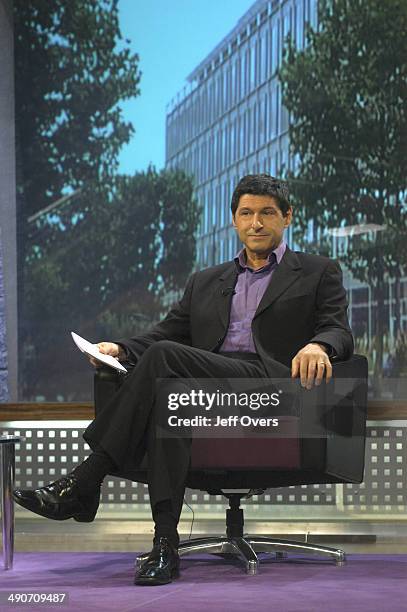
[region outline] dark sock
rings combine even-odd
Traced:
[[[177,529],[178,519],[173,512],[171,500],[164,500],[155,504],[153,511],[153,517],[155,524],[155,534],[153,544],[158,544],[160,537],[166,537],[172,545],[173,547],[178,548],[179,544],[179,537]]]
[[[109,473],[116,471],[117,468],[111,458],[100,448],[98,448],[91,453],[87,459],[73,469],[72,471],[78,479],[78,484],[79,490],[86,494],[91,494],[95,492],[99,489],[104,477]]]

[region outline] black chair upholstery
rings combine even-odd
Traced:
[[[258,569],[257,552],[272,552],[280,556],[287,551],[297,551],[326,554],[335,560],[338,565],[346,561],[343,551],[327,547],[267,538],[243,538],[243,511],[240,507],[240,500],[255,494],[260,494],[270,488],[309,484],[342,483],[358,483],[362,481],[364,469],[366,417],[367,407],[367,359],[355,354],[349,361],[333,362],[333,381],[328,385],[323,385],[312,391],[300,390],[303,400],[296,415],[283,418],[283,430],[287,435],[272,439],[249,436],[242,438],[193,438],[191,450],[191,464],[187,481],[188,487],[205,491],[211,494],[222,494],[230,501],[226,519],[227,531],[225,538],[204,538],[182,542],[180,546],[180,554],[196,551],[238,555],[245,563],[248,574],[256,574]],[[99,368],[95,374],[94,400],[96,414],[108,408],[111,399],[123,380],[123,376],[108,368]],[[138,468],[114,475],[140,482],[147,482],[146,458]]]

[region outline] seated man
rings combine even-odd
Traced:
[[[190,439],[176,436],[170,439],[157,439],[153,411],[156,405],[156,379],[161,378],[266,378],[290,376],[300,377],[302,386],[308,389],[332,377],[331,358],[347,359],[353,354],[353,341],[347,318],[347,303],[339,265],[328,258],[291,251],[283,240],[284,230],[291,224],[292,214],[287,184],[268,175],[261,174],[242,177],[233,194],[231,205],[233,224],[244,247],[233,260],[195,273],[190,277],[183,296],[162,321],[146,333],[126,340],[99,343],[100,350],[121,360],[128,359],[136,364],[115,395],[110,407],[95,418],[85,431],[84,438],[94,452],[66,476],[49,485],[36,490],[15,490],[15,502],[38,514],[58,520],[73,518],[78,521],[93,521],[98,508],[101,484],[106,474],[139,464],[146,452],[148,459],[148,482],[155,533],[152,552],[136,574],[136,584],[166,584],[178,575],[179,566],[177,525],[181,511],[190,457]]]

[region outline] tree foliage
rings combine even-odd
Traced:
[[[284,104],[290,112],[290,143],[297,163],[295,171],[290,173],[294,198],[298,205],[296,238],[304,243],[304,230],[310,217],[322,229],[375,223],[383,230],[349,237],[342,258],[355,277],[370,284],[377,302],[376,332],[379,338],[383,335],[384,281],[390,276],[398,276],[406,262],[405,236],[406,214],[405,206],[407,166],[406,76],[407,72],[407,3],[403,0],[320,0],[317,32],[309,28],[307,46],[299,51],[289,40],[280,74]],[[327,251],[332,237],[325,231],[321,231],[315,248]],[[377,366],[380,370],[383,349],[379,339]]]
[[[160,317],[164,306],[183,286],[195,260],[195,231],[198,215],[191,179],[181,172],[157,171],[152,167],[133,176],[118,176],[118,153],[135,132],[133,126],[124,120],[120,105],[121,101],[140,95],[138,56],[130,51],[129,42],[122,37],[119,25],[118,0],[15,0],[15,80],[19,249],[19,306],[20,394],[23,399],[86,399],[89,395],[89,372],[73,347],[68,332],[73,329],[96,341],[137,333]]]
[[[122,145],[128,141],[134,130],[131,124],[124,121],[119,102],[138,95],[140,75],[137,55],[131,53],[120,33],[118,17],[118,0],[91,1],[87,0],[14,0],[15,28],[15,96],[19,178],[18,188],[23,197],[23,208],[20,212],[23,220],[58,199],[68,189],[73,190],[90,182],[110,180],[117,170],[117,156]]]
[[[69,331],[74,330],[96,341],[133,335],[159,319],[163,309],[162,299],[170,290],[178,292],[182,289],[195,259],[195,234],[199,213],[193,195],[192,181],[181,171],[157,171],[151,167],[147,171],[130,176],[117,176],[113,193],[89,188],[55,214],[45,215],[32,224],[25,271],[26,293],[25,297],[26,325],[24,337],[25,354],[24,365],[25,397],[35,398],[46,390],[50,399],[59,394],[68,399],[84,399],[90,389],[84,365],[71,346]],[[62,355],[72,355],[62,372],[60,365]],[[75,377],[75,390],[71,388]]]

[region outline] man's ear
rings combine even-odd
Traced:
[[[232,214],[232,223],[233,227],[235,227],[236,229],[235,214]]]
[[[290,206],[284,218],[284,225],[286,229],[292,222],[293,211],[292,207]]]

